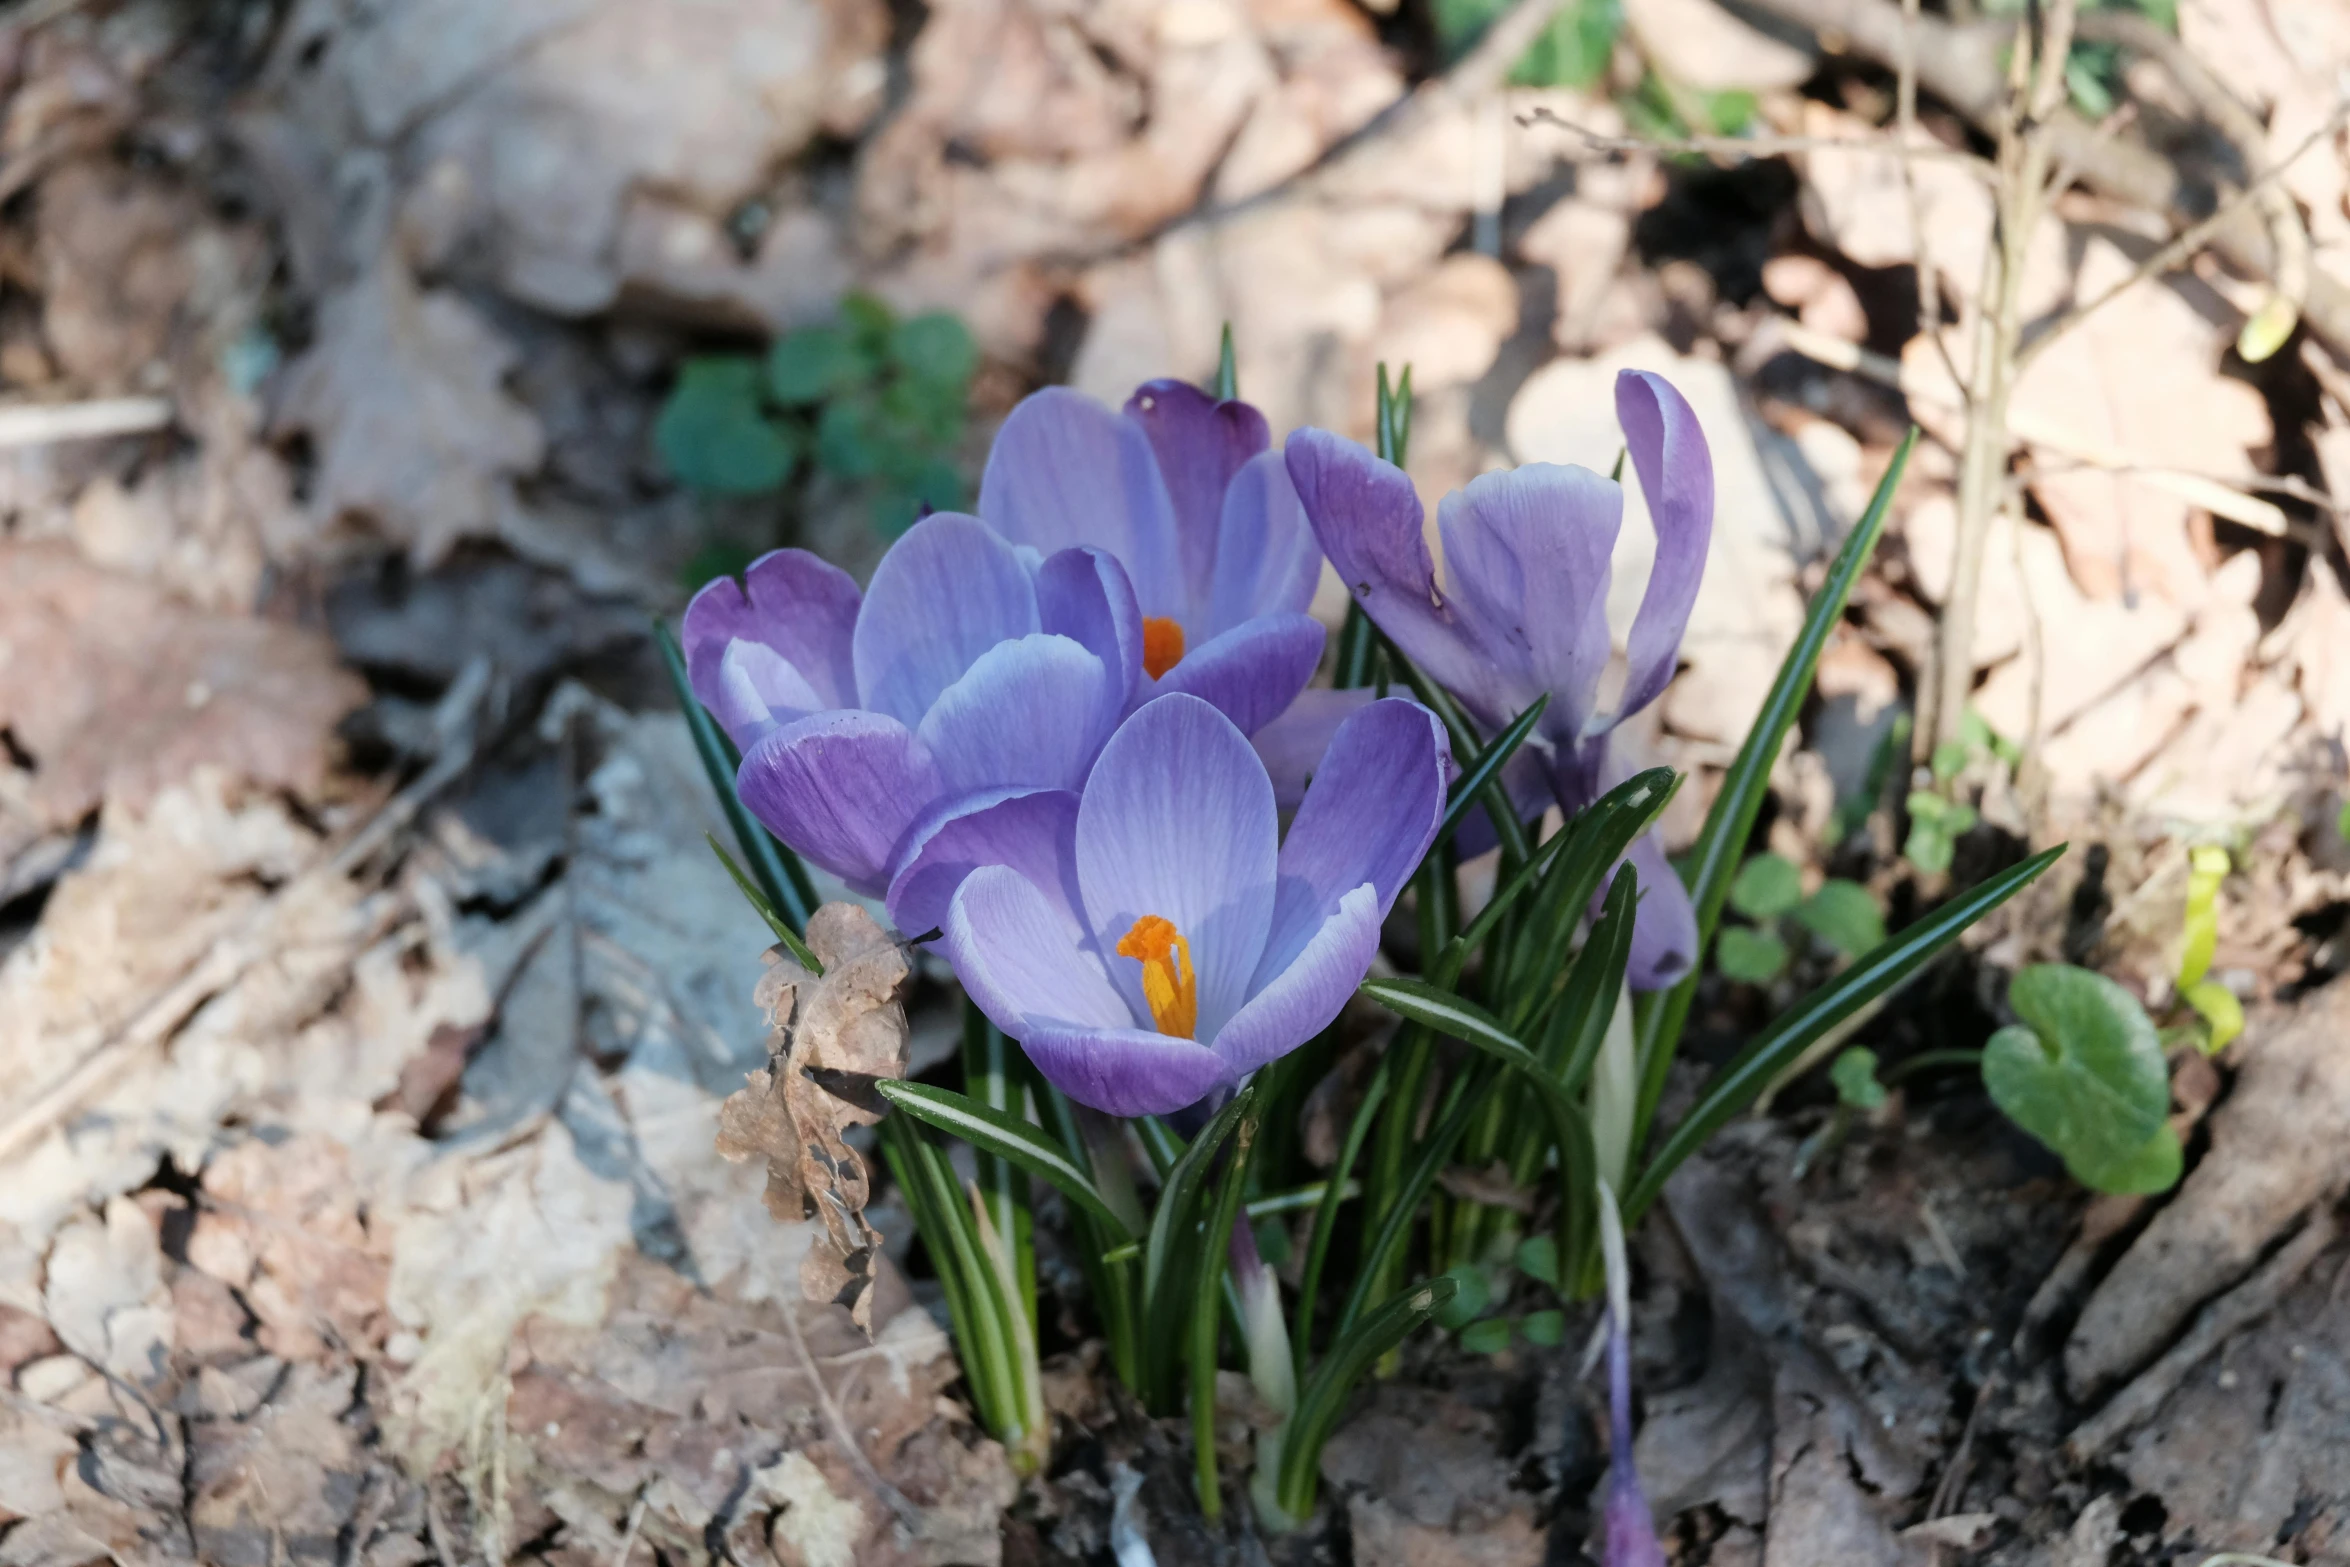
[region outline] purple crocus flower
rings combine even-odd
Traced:
[[[892,900],[911,910],[949,884],[943,945],[968,994],[1071,1099],[1111,1114],[1167,1113],[1185,1107],[1302,1044],[1334,1019],[1376,954],[1381,923],[1433,839],[1445,807],[1448,748],[1440,724],[1421,706],[1397,699],[1373,702],[1341,725],[1286,837],[1280,841],[1271,781],[1239,727],[1203,699],[1173,692],[1148,702],[1117,729],[1076,798],[1048,791],[1008,792],[992,806],[964,814],[912,850]]]
[[[1251,735],[1282,713],[1312,677],[1326,634],[1306,612],[1318,580],[1322,557],[1264,417],[1246,402],[1217,400],[1184,382],[1160,379],[1138,388],[1120,413],[1069,388],[1046,388],[1024,399],[1006,420],[991,449],[980,490],[979,515],[1007,539],[1042,552],[1081,546],[1099,548],[1126,568],[1142,614],[1144,678],[1137,700],[1182,691],[1207,700]]]
[[[1616,482],[1578,466],[1531,464],[1482,476],[1443,500],[1438,513],[1449,587],[1440,587],[1422,531],[1423,510],[1409,478],[1353,442],[1321,430],[1300,430],[1286,444],[1286,463],[1315,535],[1357,600],[1393,643],[1492,735],[1546,693],[1550,702],[1526,750],[1561,807],[1571,813],[1590,805],[1613,781],[1608,738],[1617,725],[1658,698],[1671,678],[1706,558],[1712,523],[1712,471],[1704,436],[1686,400],[1656,374],[1625,370],[1616,381],[1617,412],[1657,533],[1656,562],[1628,637],[1628,668],[1612,713],[1599,712],[1601,682],[1612,652],[1606,614],[1611,552],[1622,522],[1622,491]],[[1635,988],[1658,989],[1685,976],[1696,957],[1696,921],[1686,893],[1652,832],[1629,853],[1643,889],[1629,970]]]
[[[803,550],[776,550],[753,563],[740,582],[720,578],[697,593],[685,615],[683,640],[692,688],[744,753],[737,787],[745,806],[794,850],[866,895],[887,890],[905,845],[929,818],[1006,790],[1075,789],[1130,705],[1141,679],[1141,623],[1132,591],[1115,561],[1097,551],[1068,548],[1043,559],[1009,544],[972,516],[940,513],[915,524],[885,555],[863,595],[847,574]]]

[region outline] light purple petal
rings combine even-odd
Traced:
[[[1071,942],[1082,943],[1087,937],[1074,871],[1074,835],[1078,796],[1069,790],[998,790],[959,798],[934,808],[906,834],[886,900],[897,929],[913,935],[944,926],[950,901],[966,876],[983,865],[1003,865],[1023,875],[1067,921]]]
[[[1709,549],[1714,507],[1712,466],[1705,437],[1691,406],[1666,380],[1649,372],[1624,370],[1615,383],[1618,419],[1658,537],[1654,566],[1627,640],[1627,672],[1624,693],[1611,722],[1617,722],[1656,699],[1675,672],[1678,649],[1697,595]]]
[[[1387,698],[1365,706],[1341,725],[1279,851],[1277,906],[1254,984],[1260,987],[1282,972],[1357,886],[1371,884],[1375,894],[1374,925],[1386,915],[1434,839],[1446,808],[1449,747],[1442,723],[1426,709],[1404,698]]]
[[[1230,1079],[1223,1059],[1212,1049],[1191,1041],[1142,1029],[1076,1029],[1048,1027],[1016,1036],[1042,1075],[1075,1102],[1115,1116],[1167,1115],[1193,1104]]]
[[[1225,492],[1217,537],[1214,573],[1205,616],[1197,631],[1211,637],[1252,618],[1283,612],[1303,613],[1309,608],[1320,579],[1323,557],[1281,453],[1267,450],[1248,460]]]
[[[1006,787],[1078,788],[1123,711],[1122,695],[1097,657],[1069,637],[1038,634],[996,644],[981,654],[966,673],[940,693],[915,732],[935,761],[943,787],[951,794]]]
[[[1086,785],[1077,828],[1078,876],[1090,927],[1103,953],[1110,954],[1139,918],[1152,914],[1172,922],[1188,943],[1198,985],[1197,1037],[1210,1038],[1242,1002],[1263,949],[1274,900],[1277,820],[1270,782],[1242,733],[1214,707],[1189,695],[1171,694],[1146,703],[1111,737]],[[1137,1019],[1148,1020],[1135,959],[1107,956],[1111,971]]]
[[[715,579],[697,592],[682,618],[681,641],[693,690],[711,707],[720,662],[729,643],[738,640],[766,645],[794,667],[818,697],[817,708],[857,707],[851,645],[860,603],[859,589],[847,573],[803,549],[768,552],[746,568],[741,583],[727,577]]]
[[[1096,654],[1107,668],[1116,672],[1122,709],[1134,701],[1144,681],[1141,616],[1131,583],[1115,558],[1095,548],[1061,550],[1046,559],[1037,572],[1036,585],[1041,631],[1070,637]]]
[[[1480,476],[1442,501],[1439,512],[1447,575],[1461,611],[1490,644],[1507,648],[1499,667],[1525,671],[1525,683],[1507,693],[1512,718],[1545,691],[1552,697],[1541,724],[1544,733],[1573,742],[1590,719],[1611,648],[1606,608],[1611,552],[1621,525],[1622,491],[1615,483],[1580,467],[1529,464]]]
[[[1031,395],[1014,408],[995,439],[982,477],[979,514],[1005,538],[1048,555],[1077,545],[1105,549],[1126,568],[1145,616],[1181,618],[1187,608],[1172,505],[1147,436],[1139,426],[1091,398],[1064,387],[1048,387]]]
[[[1327,635],[1321,624],[1308,615],[1290,613],[1269,616],[1246,622],[1187,654],[1157,682],[1157,693],[1182,692],[1211,703],[1247,735],[1271,722],[1286,710],[1310,681],[1319,662]]]
[[[1046,894],[1009,866],[984,866],[971,872],[951,899],[943,927],[943,943],[952,966],[973,1002],[1010,1035],[1021,1039],[1044,1027],[1130,1029],[1135,1019],[1097,961],[1081,944]]]
[[[1247,1003],[1214,1035],[1214,1048],[1235,1075],[1251,1071],[1296,1049],[1332,1022],[1363,979],[1378,949],[1384,910],[1378,890],[1367,882],[1343,894],[1327,918],[1318,921],[1281,967],[1260,979]]]
[[[1638,876],[1638,900],[1627,967],[1627,984],[1636,991],[1665,990],[1687,976],[1696,959],[1698,936],[1696,916],[1688,891],[1667,858],[1661,838],[1653,828],[1634,840],[1623,859]]]
[[[1321,548],[1367,614],[1422,671],[1461,700],[1479,718],[1497,726],[1513,715],[1503,683],[1516,676],[1509,689],[1523,687],[1523,671],[1501,669],[1478,627],[1465,623],[1456,606],[1440,591],[1422,529],[1423,511],[1409,477],[1355,443],[1310,427],[1291,434],[1285,449],[1285,465]]]
[[[1277,804],[1284,812],[1296,810],[1339,725],[1376,698],[1371,688],[1333,689],[1313,688],[1301,692],[1287,710],[1249,737],[1274,785]]]
[[[741,752],[748,749],[774,728],[833,706],[817,693],[798,669],[767,644],[739,639],[728,644],[716,668],[716,679],[704,703]]]
[[[1262,414],[1244,402],[1219,400],[1180,380],[1155,380],[1136,390],[1123,411],[1147,436],[1172,505],[1174,535],[1184,580],[1187,630],[1203,639],[1226,627],[1202,623],[1220,565],[1219,544],[1227,488],[1245,464],[1268,448],[1270,432]]]
[[[939,512],[917,523],[892,546],[877,568],[854,630],[853,651],[860,706],[894,717],[910,729],[919,725],[937,697],[994,645],[1040,631],[1039,613],[1030,570],[1013,547],[974,517]]]
[[[904,726],[883,714],[851,710],[817,714],[771,732],[745,755],[736,785],[744,806],[795,851],[867,895],[878,895],[886,886],[894,852],[908,825],[932,804],[941,787],[928,753]]]

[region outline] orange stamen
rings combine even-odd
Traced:
[[[1187,1039],[1195,1037],[1198,1007],[1196,975],[1192,967],[1188,943],[1172,922],[1153,914],[1139,917],[1115,948],[1119,955],[1137,959],[1142,965],[1142,989],[1159,1033]]]
[[[1143,658],[1146,671],[1152,679],[1157,680],[1181,661],[1186,649],[1185,634],[1180,624],[1171,618],[1146,617],[1143,622]]]

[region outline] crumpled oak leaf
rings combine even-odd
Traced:
[[[877,1123],[886,1108],[872,1085],[905,1070],[909,1029],[901,996],[912,971],[908,950],[859,906],[840,902],[821,907],[809,921],[805,939],[824,969],[813,975],[779,946],[771,950],[754,998],[773,1022],[770,1067],[747,1075],[746,1087],[727,1098],[721,1110],[717,1150],[734,1163],[764,1156],[768,1164],[767,1207],[780,1222],[819,1221],[823,1232],[802,1263],[801,1286],[808,1300],[840,1302],[870,1337],[881,1238],[863,1214],[872,1189],[862,1157],[843,1140],[846,1127]]]

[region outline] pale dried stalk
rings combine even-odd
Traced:
[[[2003,493],[2007,452],[2007,407],[2014,383],[2021,324],[2021,291],[2028,244],[2046,206],[2054,143],[2046,128],[2065,98],[2065,69],[2071,50],[2077,0],[2052,0],[2039,39],[2020,26],[2012,58],[2010,102],[1999,135],[1998,235],[1986,254],[1972,368],[1967,435],[1961,456],[1951,585],[1940,622],[1928,721],[1918,724],[1915,755],[1922,763],[1941,744],[1956,740],[1972,684],[1974,626],[1990,523]]]

